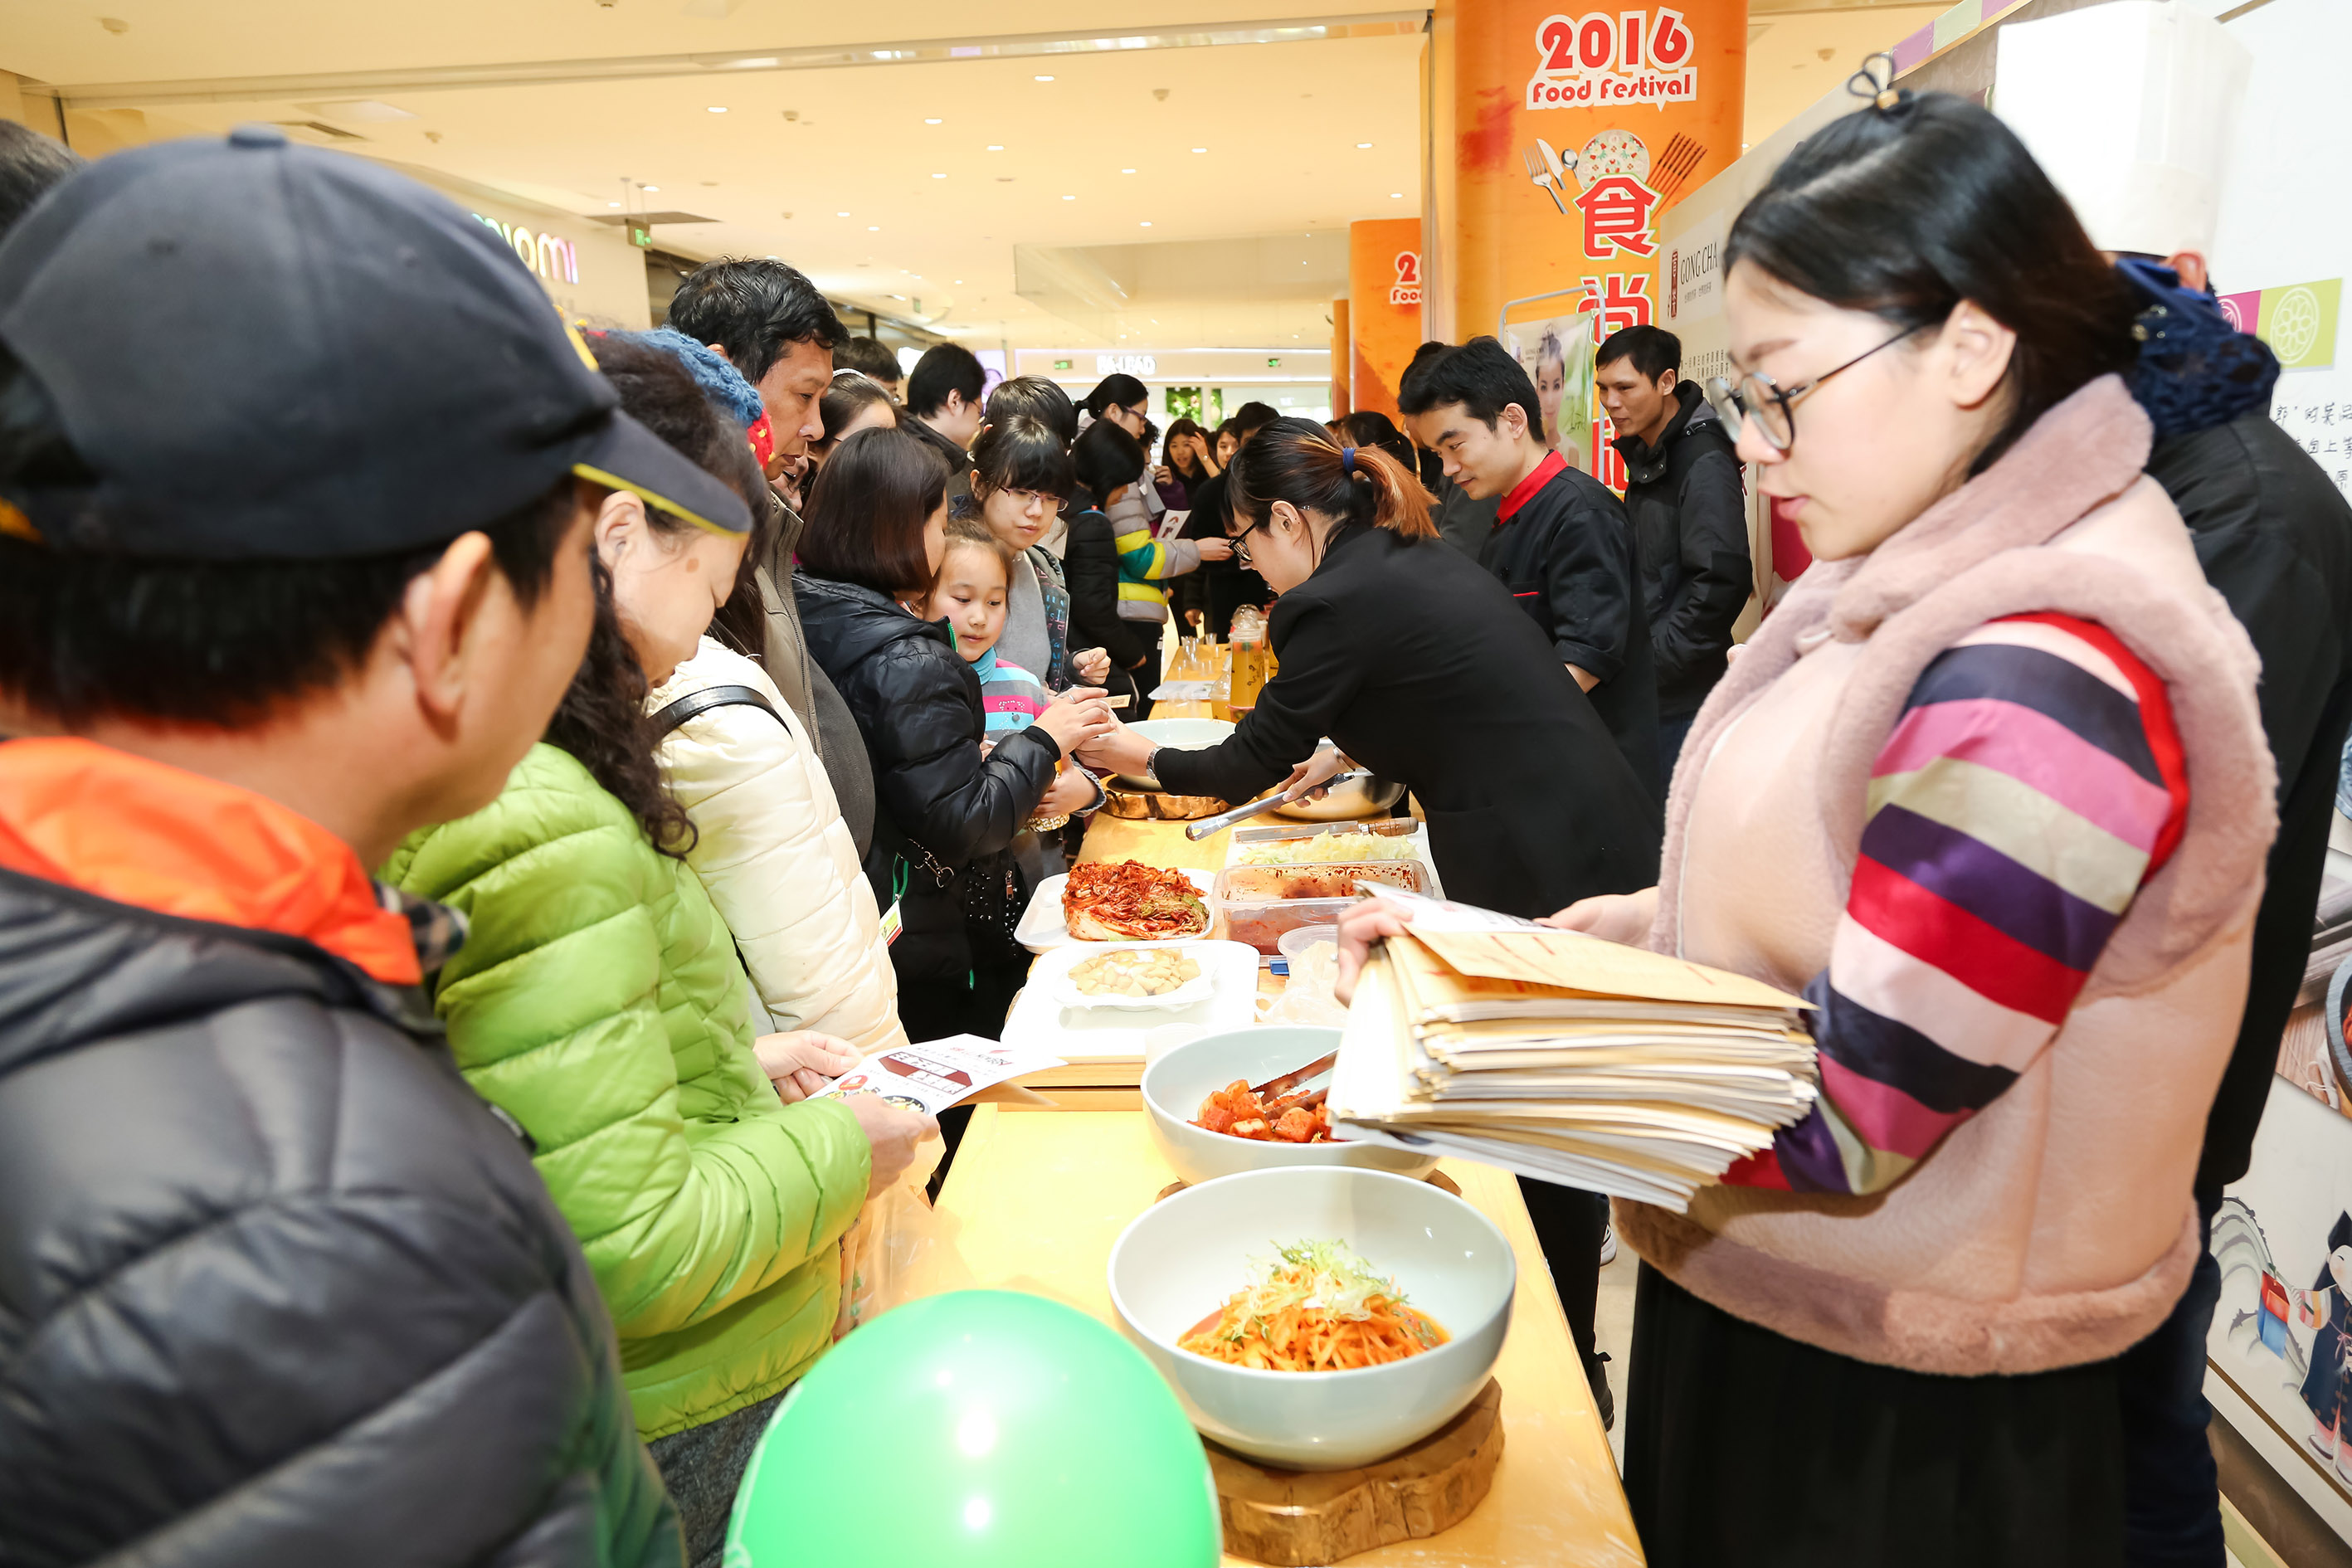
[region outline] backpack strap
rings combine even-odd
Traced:
[[[706,688],[674,700],[655,713],[651,720],[657,740],[705,712],[725,706],[752,706],[767,712],[790,731],[791,726],[758,689],[740,685],[720,685]]]

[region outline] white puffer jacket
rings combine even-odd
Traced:
[[[710,708],[669,732],[657,752],[665,775],[696,826],[699,838],[688,858],[734,935],[756,990],[777,1030],[813,1029],[837,1036],[866,1053],[908,1043],[897,1014],[897,982],[881,932],[878,908],[826,774],[791,710],[761,665],[706,637],[696,653],[647,697],[648,713],[709,687],[741,685],[761,693],[782,721],[748,703]]]

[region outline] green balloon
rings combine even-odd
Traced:
[[[1213,1568],[1221,1562],[1220,1512],[1203,1447],[1171,1392],[1141,1354],[1097,1320],[1042,1296],[974,1289],[916,1300],[863,1325],[828,1353],[785,1400],[755,1449],[735,1502],[723,1560],[727,1568]]]

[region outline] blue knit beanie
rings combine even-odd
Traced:
[[[748,428],[759,420],[764,408],[759,393],[729,361],[702,343],[672,328],[665,327],[646,332],[625,332],[613,335],[632,339],[678,358],[707,397],[740,425]]]

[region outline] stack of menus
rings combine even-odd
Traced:
[[[1805,1115],[1815,1099],[1814,1053],[1804,999],[1738,974],[1471,908],[1364,884],[1363,891],[1393,901],[1412,921],[1408,933],[1378,944],[1359,980],[1328,1096],[1339,1136],[1465,1157],[1527,1175],[1684,1210],[1693,1194]]]

